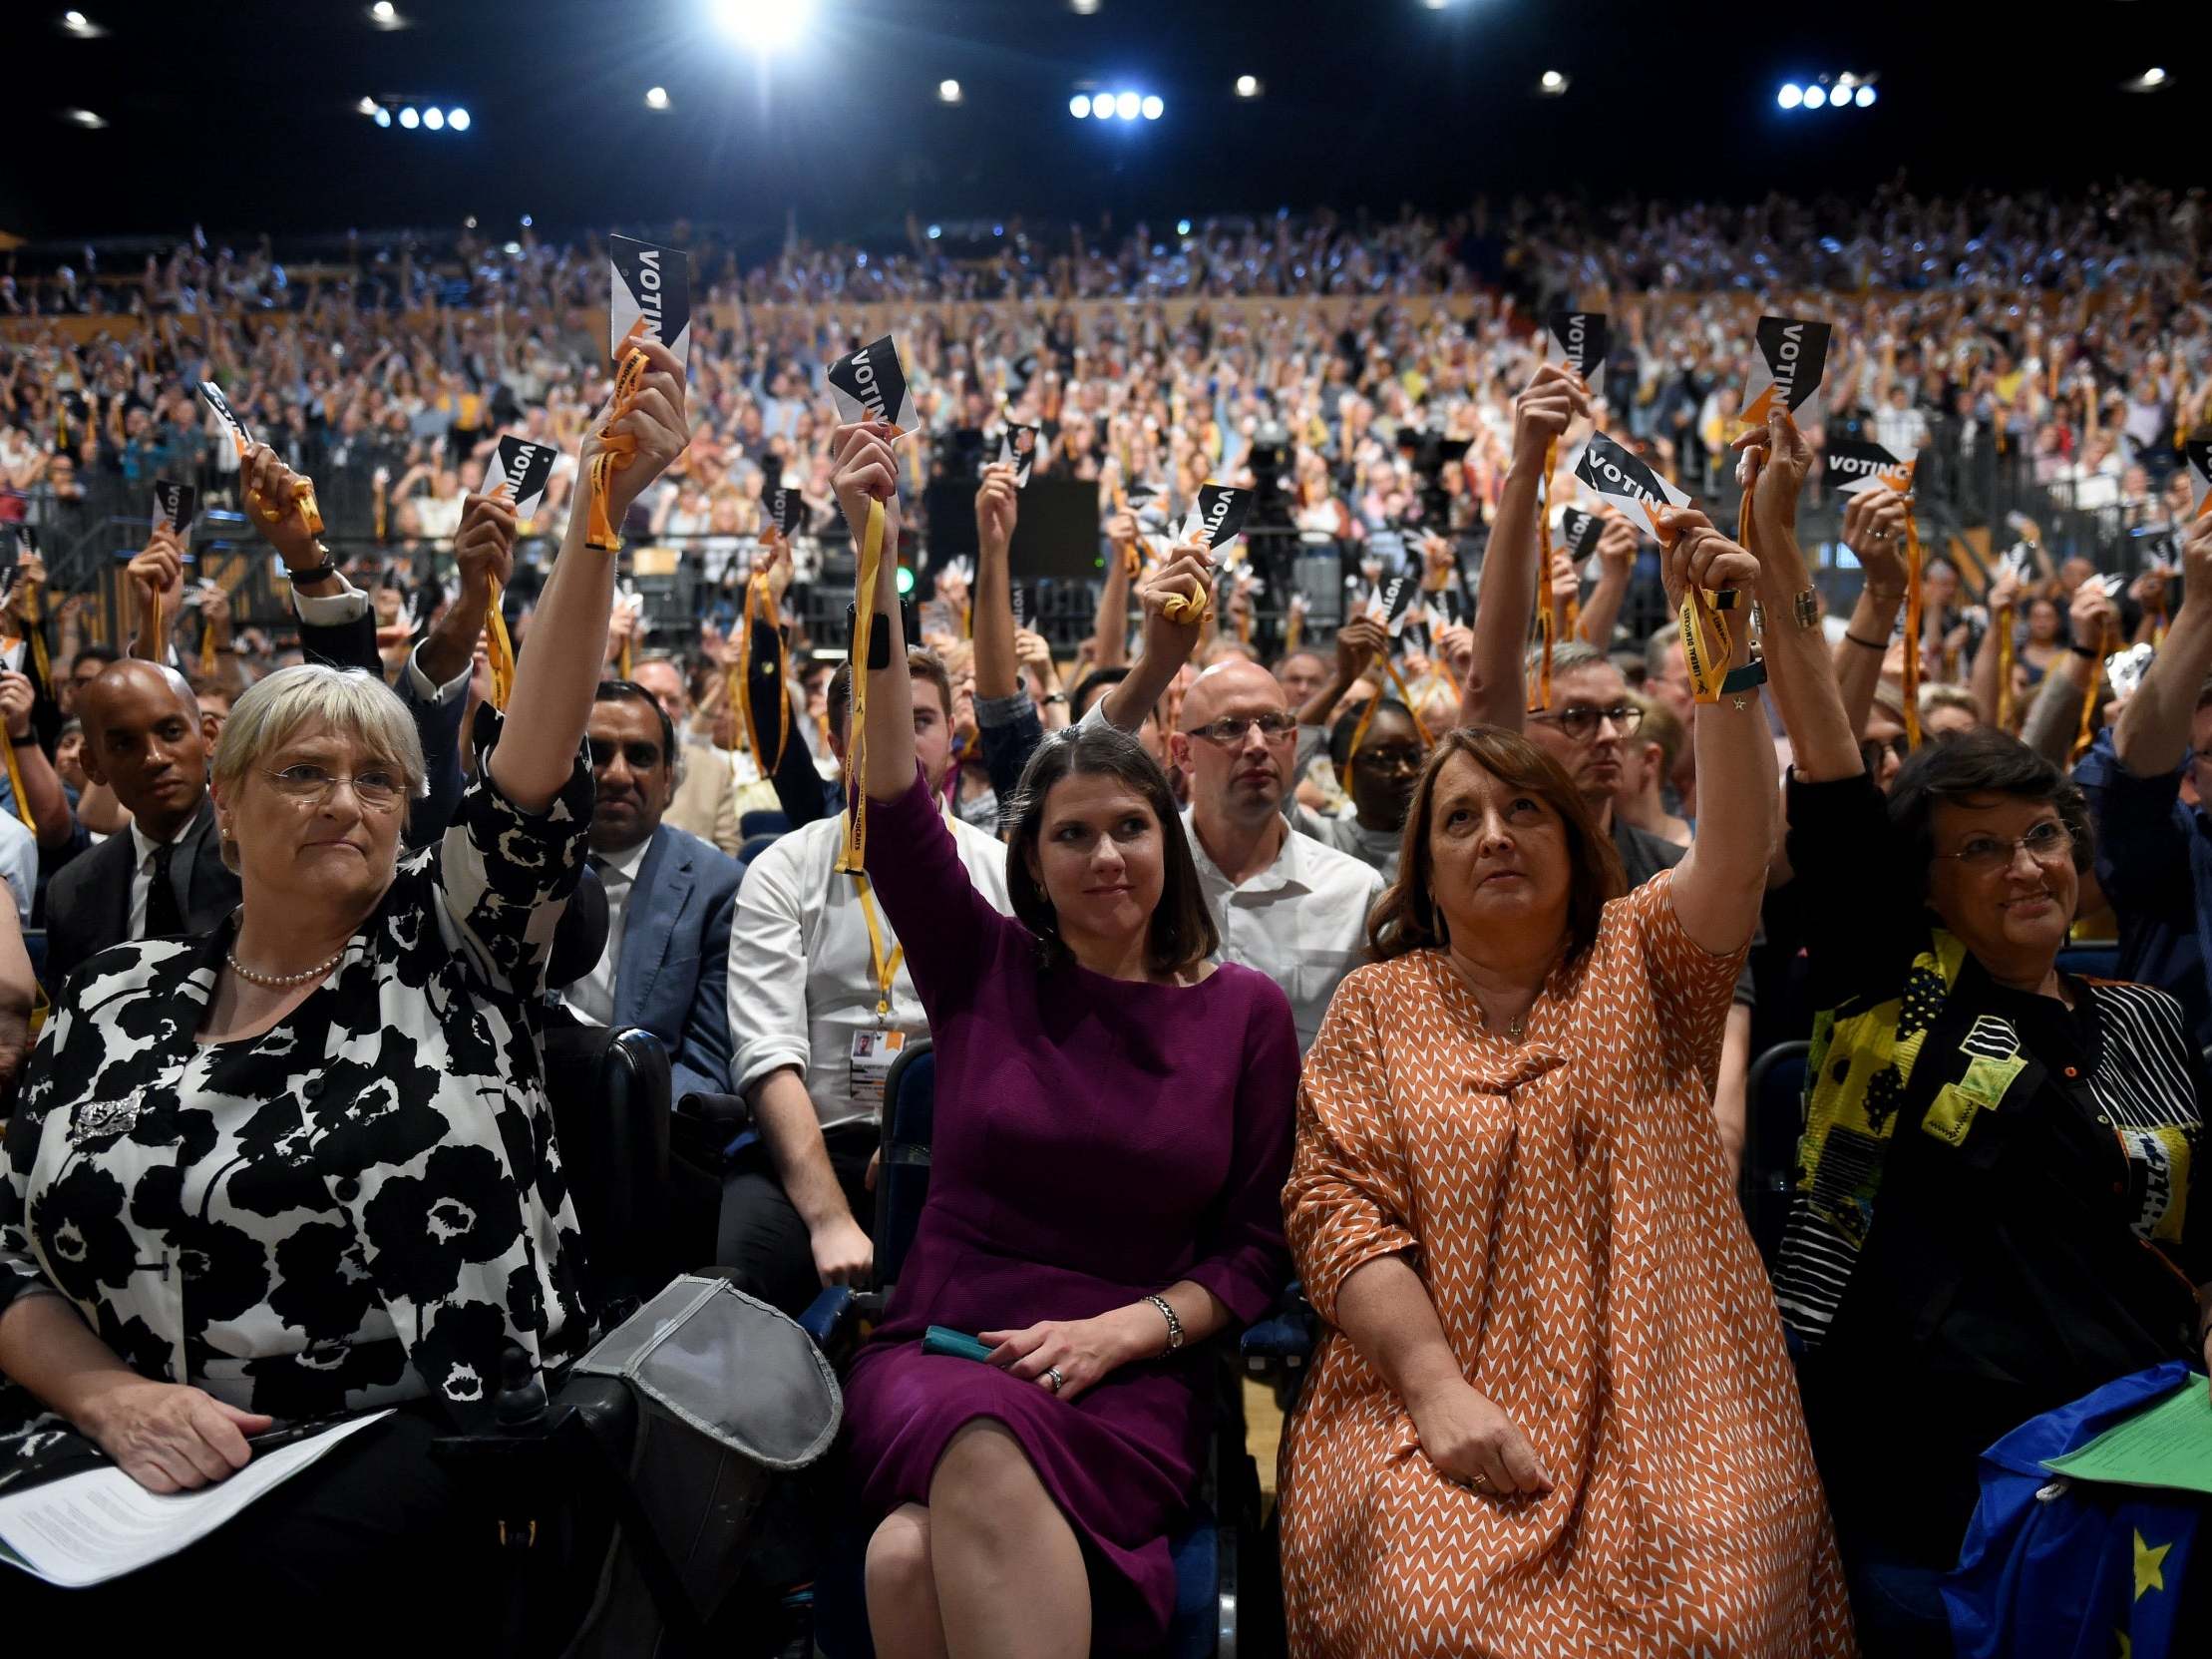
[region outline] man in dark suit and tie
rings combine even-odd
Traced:
[[[659,1037],[671,1057],[673,1098],[696,1092],[728,1093],[732,1052],[726,1002],[727,954],[740,866],[710,844],[661,821],[676,788],[680,756],[672,723],[652,693],[629,681],[601,683],[586,729],[596,785],[589,858],[605,889],[609,919],[606,947],[593,971],[568,986],[561,999],[572,1014],[594,1025],[644,1028]]]
[[[55,985],[91,955],[121,942],[210,932],[240,901],[239,879],[223,865],[207,785],[207,739],[191,689],[178,671],[154,662],[128,658],[112,664],[77,694],[76,705],[86,733],[82,760],[89,779],[109,786],[133,818],[129,828],[74,859],[54,875],[48,889],[48,978]]]

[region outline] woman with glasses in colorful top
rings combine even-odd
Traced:
[[[1796,756],[1786,795],[1788,858],[1797,875],[1816,1008],[1796,1198],[1776,1273],[1784,1317],[1803,1350],[1803,1394],[1869,1653],[1951,1652],[1935,1579],[1955,1562],[1977,1499],[1977,1454],[2015,1427],[2128,1373],[2174,1358],[2206,1359],[2196,1286],[2212,1275],[2212,1227],[2190,1195],[2202,1121],[2202,1070],[2174,999],[2150,987],[2076,980],[2057,967],[2093,848],[2083,795],[2061,772],[2008,734],[1986,727],[1919,747],[1882,792],[1851,730],[1818,633],[1789,626],[1793,596],[1811,586],[1794,534],[1794,506],[1810,457],[1796,429],[1778,420],[1760,443],[1777,453],[1756,480],[1753,521],[1770,680]]]
[[[424,1629],[422,1608],[437,1607],[438,1647],[464,1651],[493,1636],[503,1597],[481,1519],[430,1449],[438,1436],[486,1428],[516,1352],[534,1372],[558,1370],[589,1343],[581,1244],[553,1136],[537,1034],[554,929],[583,868],[594,785],[579,748],[596,686],[613,592],[613,558],[587,546],[579,513],[539,604],[507,715],[478,711],[475,778],[439,843],[406,853],[402,828],[426,781],[418,729],[402,700],[373,674],[310,663],[279,670],[240,696],[214,750],[210,780],[220,851],[242,887],[241,906],[208,935],[132,941],[92,956],[69,977],[27,1070],[0,1197],[0,1491],[68,1457],[110,1460],[146,1489],[164,1494],[223,1481],[255,1457],[254,1437],[331,1415],[393,1410],[194,1546],[118,1584],[68,1593],[12,1583],[10,1600],[55,1595],[110,1636],[144,1618],[170,1631],[180,1598],[210,1582],[251,1582],[253,1616],[269,1629],[322,1627],[336,1610],[355,1638],[380,1649]],[[686,444],[682,366],[657,343],[628,412],[596,422],[578,460],[586,472],[607,428],[635,440],[608,493],[612,522]],[[512,542],[516,519],[500,499],[475,498],[461,535]]]

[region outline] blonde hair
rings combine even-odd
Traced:
[[[320,663],[304,663],[278,669],[238,696],[216,742],[211,763],[212,782],[224,794],[234,794],[249,772],[256,770],[302,726],[315,721],[402,772],[410,800],[425,793],[427,769],[419,733],[405,702],[378,677],[359,669],[344,669]],[[236,871],[234,843],[225,841],[221,849],[225,864]]]

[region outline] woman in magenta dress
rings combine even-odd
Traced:
[[[875,1526],[867,1554],[867,1603],[879,1655],[1048,1655],[1159,1650],[1175,1590],[1167,1539],[1194,1501],[1211,1422],[1200,1343],[1266,1311],[1288,1272],[1280,1205],[1292,1129],[1298,1055],[1287,999],[1265,976],[1208,961],[1218,944],[1163,774],[1133,741],[1112,732],[1070,731],[1050,738],[1029,764],[1007,869],[1019,921],[1002,916],[974,892],[914,762],[910,689],[890,559],[875,604],[900,671],[869,674],[865,715],[866,867],[928,1013],[938,1068],[929,1194],[885,1323],[853,1364],[845,1387],[851,1466]],[[838,433],[838,496],[859,541],[872,499],[885,503],[888,547],[897,537],[896,467],[887,426],[861,423]],[[988,1364],[921,1353],[925,1326],[949,1326],[994,1345]],[[1161,575],[1204,575],[1189,555]]]

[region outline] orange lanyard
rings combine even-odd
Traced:
[[[886,955],[884,930],[876,912],[868,879],[865,875],[856,873],[855,877],[870,940],[873,970],[879,990],[879,1000],[876,1011],[879,1019],[888,1019],[892,1009],[893,986],[904,956],[904,945],[896,945]]]

